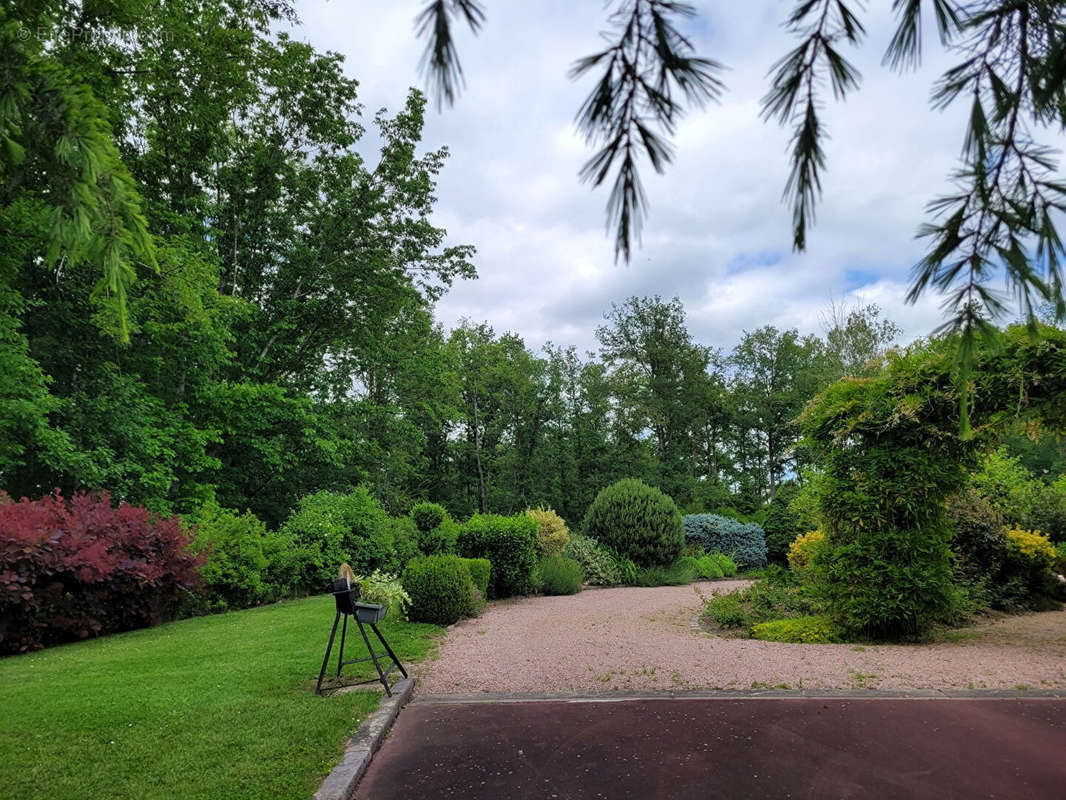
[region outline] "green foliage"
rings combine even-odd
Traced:
[[[541,557],[538,567],[538,571],[543,592],[548,595],[568,595],[580,592],[584,577],[584,571],[578,562],[559,554]]]
[[[411,598],[404,588],[400,578],[393,574],[376,570],[367,576],[356,575],[356,580],[360,588],[360,594],[359,601],[368,603],[388,606],[397,613],[407,618],[407,612],[411,602]]]
[[[1027,527],[1044,532],[1054,542],[1066,542],[1066,475],[1062,475],[1049,485],[1041,486],[1036,492],[1031,509],[1024,523]]]
[[[492,563],[492,573],[488,598],[496,598],[528,594],[535,590],[535,572],[537,561],[535,544],[538,528],[537,522],[524,514],[507,517],[498,515],[478,514],[460,526],[457,547],[460,554],[468,558],[486,558]]]
[[[760,567],[766,565],[766,544],[763,529],[756,523],[742,523],[729,518],[711,514],[687,515],[683,518],[684,534],[687,541],[695,544],[709,552],[719,552],[727,554],[738,564],[748,567]]]
[[[650,587],[687,585],[699,576],[698,566],[695,559],[684,558],[666,567],[656,565],[639,569],[632,583],[638,586]]]
[[[308,571],[300,576],[300,587],[306,591],[319,591],[328,586],[342,563],[348,563],[357,574],[367,574],[388,564],[391,554],[388,517],[380,505],[365,488],[360,487],[347,494],[320,492],[302,498],[298,507],[281,528],[281,534],[290,536],[298,546],[306,549],[311,555]]]
[[[853,632],[885,637],[920,636],[935,622],[956,617],[962,598],[951,582],[950,527],[944,518],[944,500],[964,486],[967,469],[977,468],[980,454],[1021,414],[1041,418],[1053,430],[1066,423],[1057,385],[1066,375],[1066,333],[1045,328],[1038,339],[1022,328],[1015,327],[991,336],[987,346],[975,352],[974,399],[970,412],[973,434],[958,431],[959,390],[954,377],[958,342],[949,338],[923,343],[893,356],[879,376],[863,381],[842,380],[822,393],[803,413],[808,447],[824,468],[821,497],[829,551],[822,560],[825,595],[831,615]]]
[[[410,517],[389,517],[386,521],[385,527],[386,535],[390,547],[390,551],[384,567],[390,573],[399,574],[409,560],[419,554],[419,531]]]
[[[753,638],[768,641],[796,643],[835,643],[843,640],[843,631],[828,616],[820,615],[818,616],[806,616],[756,623],[752,627]]]
[[[458,534],[458,527],[452,520],[446,509],[441,505],[434,503],[421,503],[414,506],[411,511],[410,516],[418,530],[418,550],[427,555],[439,553],[454,553]]]
[[[724,577],[724,573],[716,558],[710,555],[704,555],[696,560],[697,573],[699,577],[707,579],[719,579]]]
[[[410,516],[421,534],[428,533],[442,525],[449,517],[447,510],[442,506],[436,503],[423,502],[411,507]]]
[[[582,568],[585,575],[585,582],[590,585],[605,586],[616,585],[623,582],[618,561],[609,550],[594,539],[584,536],[574,536],[564,550],[564,556],[577,562]]]
[[[742,604],[740,599],[736,593],[713,595],[706,604],[705,613],[719,626],[726,629],[746,629],[751,627],[751,616]]]
[[[288,542],[279,541],[264,546],[268,539],[277,537],[268,533],[264,524],[249,512],[241,515],[235,511],[208,504],[198,514],[186,520],[195,526],[195,537],[189,549],[195,553],[206,553],[206,562],[199,568],[203,582],[200,593],[207,609],[219,611],[253,606],[279,599],[284,587],[268,585],[263,579],[268,564],[267,553],[278,555],[277,550]]]
[[[775,565],[771,565],[765,571],[765,577],[744,590],[723,595],[715,595],[707,601],[705,612],[716,624],[727,629],[737,629],[750,636],[755,624],[822,614],[821,602],[811,597],[806,587],[799,584],[791,573]]]
[[[401,579],[404,589],[411,598],[408,616],[411,620],[444,625],[449,625],[465,617],[473,616],[475,612],[474,599],[475,588],[469,571],[460,558],[450,553],[416,557],[407,563]]]
[[[525,513],[538,523],[538,531],[536,543],[538,554],[542,556],[561,554],[566,545],[570,540],[571,536],[564,520],[550,508],[539,508],[535,509],[527,509]]]
[[[660,491],[634,479],[625,479],[601,490],[586,514],[584,525],[586,534],[630,559],[639,567],[662,566],[673,563],[681,554],[684,542],[680,513],[672,500]]]
[[[989,454],[982,464],[981,468],[972,474],[971,481],[974,488],[1007,523],[1020,524],[1027,521],[1035,503],[1039,487],[1032,474],[1021,464],[1019,459],[1009,456],[1005,449],[1001,448]]]
[[[724,577],[732,577],[736,575],[738,571],[738,565],[731,556],[721,553],[709,553],[709,557],[715,560]]]
[[[955,558],[953,566],[955,582],[965,589],[976,606],[1003,609],[1021,607],[1025,602],[1026,586],[1013,575],[1011,554],[1003,519],[974,489],[970,488],[949,498],[946,505],[948,516],[954,530],[952,548]]]
[[[833,546],[816,556],[815,565],[825,576],[825,582],[819,585],[819,593],[833,611],[834,615],[847,630],[872,638],[890,638],[904,636],[917,639],[935,623],[952,621],[961,599],[951,582],[950,553],[948,546],[951,530],[945,521],[931,521],[922,529],[894,530],[892,538],[885,538],[874,532],[859,532],[846,544]]]
[[[490,582],[492,567],[490,560],[482,558],[470,558],[466,559],[461,559],[463,563],[467,568],[471,575],[472,580],[475,586],[483,598],[488,597],[488,589]]]

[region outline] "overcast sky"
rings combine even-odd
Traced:
[[[676,135],[677,157],[663,176],[642,170],[651,206],[641,246],[630,265],[615,264],[612,239],[605,230],[606,188],[594,192],[578,182],[577,173],[590,152],[573,127],[574,114],[591,86],[591,78],[574,85],[566,76],[572,61],[599,48],[606,12],[599,0],[485,0],[488,18],[479,37],[462,30],[457,40],[468,86],[453,108],[429,112],[424,139],[427,148],[447,145],[452,153],[439,182],[436,223],[447,228],[450,242],[475,244],[478,279],[458,284],[438,303],[437,316],[447,327],[466,317],[521,334],[534,350],[547,341],[595,349],[594,331],[611,305],[633,295],[680,296],[687,310],[690,332],[704,344],[730,349],[743,332],[767,324],[821,334],[820,318],[830,302],[874,302],[912,338],[929,333],[942,318],[938,297],[926,296],[915,307],[903,304],[912,266],[923,252],[914,236],[926,203],[944,190],[962,143],[963,109],[935,113],[927,107],[931,84],[949,61],[928,24],[922,70],[902,76],[879,66],[893,27],[889,2],[874,2],[863,18],[868,34],[866,46],[852,55],[863,76],[862,91],[842,104],[829,103],[824,118],[830,134],[823,200],[805,254],[791,252],[791,211],[780,199],[788,172],[788,131],[758,119],[769,66],[792,45],[780,24],[792,3],[776,0],[697,2],[700,18],[688,31],[699,52],[727,64],[727,91],[719,104],[688,113]],[[368,119],[380,106],[399,109],[409,86],[423,86],[417,67],[422,47],[412,29],[421,0],[315,0],[296,4],[304,24],[293,33],[316,46],[345,54],[347,72],[358,80]]]

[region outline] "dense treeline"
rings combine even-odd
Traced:
[[[433,319],[433,304],[454,280],[474,278],[473,247],[451,243],[432,221],[435,181],[448,152],[421,148],[424,98],[413,90],[397,113],[376,112],[368,135],[354,80],[344,75],[341,58],[274,32],[293,10],[278,0],[211,0],[197,3],[130,0],[102,5],[43,0],[0,12],[9,69],[3,75],[5,142],[0,210],[0,486],[14,497],[94,489],[162,513],[194,514],[206,501],[251,512],[276,528],[307,493],[365,486],[395,515],[422,499],[440,502],[458,519],[483,511],[507,513],[545,503],[576,524],[601,487],[630,476],[660,487],[686,509],[754,513],[807,465],[796,420],[810,398],[843,375],[864,375],[900,332],[873,307],[829,314],[823,338],[763,325],[743,334],[729,353],[695,342],[678,299],[630,298],[606,311],[595,355],[552,344],[535,353],[519,336],[471,322],[447,332]],[[150,243],[107,239],[106,232],[142,226]],[[84,131],[108,135],[115,161],[101,161],[105,148]],[[54,247],[56,241],[77,241],[80,228],[92,247]],[[104,173],[129,179],[112,191]]]

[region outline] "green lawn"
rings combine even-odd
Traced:
[[[341,753],[344,741],[379,701],[381,692],[357,692],[335,697],[318,697],[312,693],[333,617],[333,597],[323,596],[250,610],[188,620],[0,660],[0,796],[16,798],[166,798],[170,800],[189,798],[309,798]],[[434,647],[435,626],[407,623],[392,616],[380,628],[403,662],[424,658]],[[357,630],[348,632],[349,657],[367,654]]]

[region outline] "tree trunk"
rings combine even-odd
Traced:
[[[473,402],[474,418],[474,426],[475,448],[476,459],[478,478],[479,500],[480,513],[487,513],[486,491],[482,461],[481,454],[481,442],[478,413],[477,397],[475,393]]]

